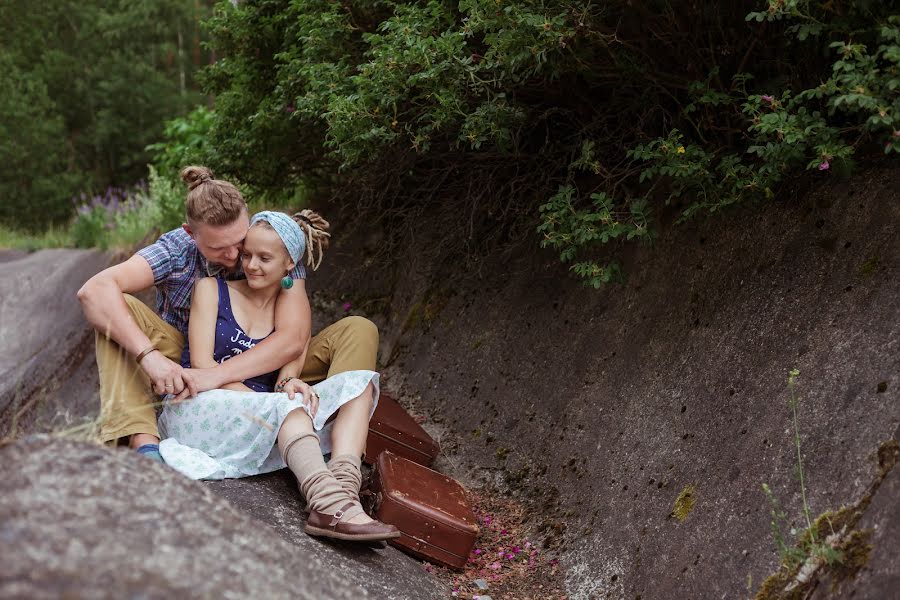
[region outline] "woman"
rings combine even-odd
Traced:
[[[183,403],[167,402],[158,422],[163,437],[159,449],[167,464],[194,479],[223,479],[269,472],[287,466],[295,474],[310,511],[305,531],[310,534],[349,540],[371,541],[400,537],[396,527],[371,520],[359,504],[360,458],[364,451],[369,419],[378,401],[378,374],[371,371],[342,372],[312,387],[296,378],[303,365],[303,355],[280,370],[204,393]],[[288,274],[302,257],[308,244],[304,230],[287,214],[265,211],[254,216],[243,245],[241,263],[246,279],[227,281],[211,277],[198,281],[194,287],[187,343],[182,360],[183,366],[211,367],[257,344],[273,331],[276,300],[281,287],[290,287],[293,283]],[[333,454],[327,466],[322,452]],[[332,429],[340,427],[341,435],[332,437]],[[293,398],[302,393],[302,402]]]

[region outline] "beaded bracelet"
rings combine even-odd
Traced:
[[[285,384],[291,380],[297,378],[293,376],[285,378],[276,384],[274,388],[274,392],[283,392]]]

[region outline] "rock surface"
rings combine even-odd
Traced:
[[[98,386],[93,351],[93,334],[88,328],[75,294],[85,280],[108,265],[111,257],[99,251],[75,250],[45,250],[32,253],[0,250],[0,436],[8,433],[46,431],[80,425],[97,413]]]
[[[293,477],[286,472],[234,481],[198,483],[132,453],[56,438],[22,438],[30,433],[51,431],[81,438],[88,437],[100,406],[92,330],[84,319],[75,294],[84,281],[108,264],[111,257],[95,251],[51,250],[31,254],[0,251],[0,434],[21,440],[0,449],[0,597],[209,597],[394,598],[398,599],[441,598],[445,595],[437,582],[423,570],[421,563],[390,547],[377,550],[348,543],[320,541],[303,534],[305,511]],[[153,291],[140,297],[152,305]]]
[[[809,193],[665,231],[654,247],[626,251],[627,285],[592,292],[571,279],[554,255],[538,250],[532,238],[468,271],[459,261],[442,261],[413,243],[388,263],[374,260],[368,248],[337,239],[324,266],[309,282],[318,324],[344,315],[343,301],[379,322],[389,385],[429,418],[427,425],[443,444],[442,468],[467,483],[498,482],[533,507],[534,521],[561,558],[571,599],[749,598],[780,563],[769,528],[770,506],[760,487],[768,482],[794,525],[801,526],[802,512],[786,380],[790,368],[799,368],[799,423],[809,503],[815,515],[859,500],[873,480],[878,446],[897,437],[900,420],[900,246],[899,173],[884,167]],[[179,593],[180,582],[157,569],[145,571],[116,540],[94,532],[109,520],[139,535],[156,536],[153,520],[139,521],[142,512],[163,517],[164,530],[188,550],[164,546],[157,560],[183,559],[173,570],[215,596],[227,580],[208,573],[207,552],[227,552],[249,570],[234,583],[239,595],[257,580],[252,562],[315,545],[318,559],[334,568],[353,562],[347,586],[376,581],[370,597],[439,597],[418,563],[390,550],[368,551],[308,540],[300,531],[303,519],[290,475],[282,474],[206,485],[183,481],[154,466],[137,470],[134,455],[29,439],[1,449],[0,542],[4,543],[0,593],[8,596],[21,589],[39,596],[81,588],[87,572],[155,594]],[[859,526],[871,530],[872,555],[855,580],[816,590],[816,598],[888,599],[900,583],[900,552],[893,541],[900,527],[898,469],[893,470],[873,497]],[[152,498],[124,498],[106,492],[124,486],[170,486],[174,491],[159,507]],[[241,535],[262,535],[274,550],[258,547],[228,527],[231,520],[242,523]],[[270,581],[287,582],[300,566],[285,561]],[[421,222],[415,236],[427,245],[430,230],[447,224]],[[192,527],[177,530],[175,514],[192,514]],[[38,563],[60,551],[73,562]],[[227,548],[205,537],[205,527],[216,532]],[[194,548],[204,548],[199,568],[193,565]],[[22,555],[7,563],[9,543]],[[80,456],[81,468],[64,457]],[[56,494],[59,481],[70,491]]]
[[[277,529],[252,518],[201,483],[191,481],[158,464],[126,450],[112,450],[87,443],[32,436],[0,448],[0,598],[169,598],[173,597],[350,599],[361,598],[433,599],[444,597],[416,561],[406,560],[393,548],[377,549],[317,541],[294,527]],[[296,512],[297,499],[281,492],[269,497],[248,480],[241,483],[238,501],[257,504],[256,513]]]
[[[624,254],[629,283],[594,292],[574,281],[552,253],[540,251],[533,240],[466,268],[459,258],[425,261],[428,240],[445,224],[417,223],[416,238],[423,241],[395,257],[396,273],[378,273],[365,249],[336,245],[316,288],[363,305],[368,298],[388,297],[383,352],[394,386],[440,427],[445,451],[465,482],[504,480],[513,494],[534,503],[535,522],[559,548],[571,598],[751,598],[780,562],[769,526],[771,507],[760,487],[767,481],[795,526],[801,526],[802,508],[786,382],[789,369],[799,368],[799,422],[809,501],[814,515],[857,501],[874,477],[874,456],[880,444],[896,437],[900,420],[900,201],[900,172],[885,166],[842,182],[830,177],[817,191],[667,229],[652,248],[631,247]],[[834,597],[887,598],[899,588],[900,547],[885,536],[900,527],[896,475],[891,476],[867,512],[866,526],[875,529],[871,559],[855,581],[841,586]],[[347,273],[357,265],[366,265],[358,283]],[[680,495],[681,518],[672,514]],[[353,295],[368,285],[366,298]]]

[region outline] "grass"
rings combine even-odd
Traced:
[[[17,249],[31,252],[41,249],[74,247],[71,237],[69,227],[52,227],[44,232],[35,234],[0,226],[0,249]]]

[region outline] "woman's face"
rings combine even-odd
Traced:
[[[274,285],[279,285],[282,278],[292,269],[294,265],[281,239],[275,231],[263,226],[255,226],[250,228],[244,241],[241,260],[243,272],[246,276],[249,287],[259,289]]]

